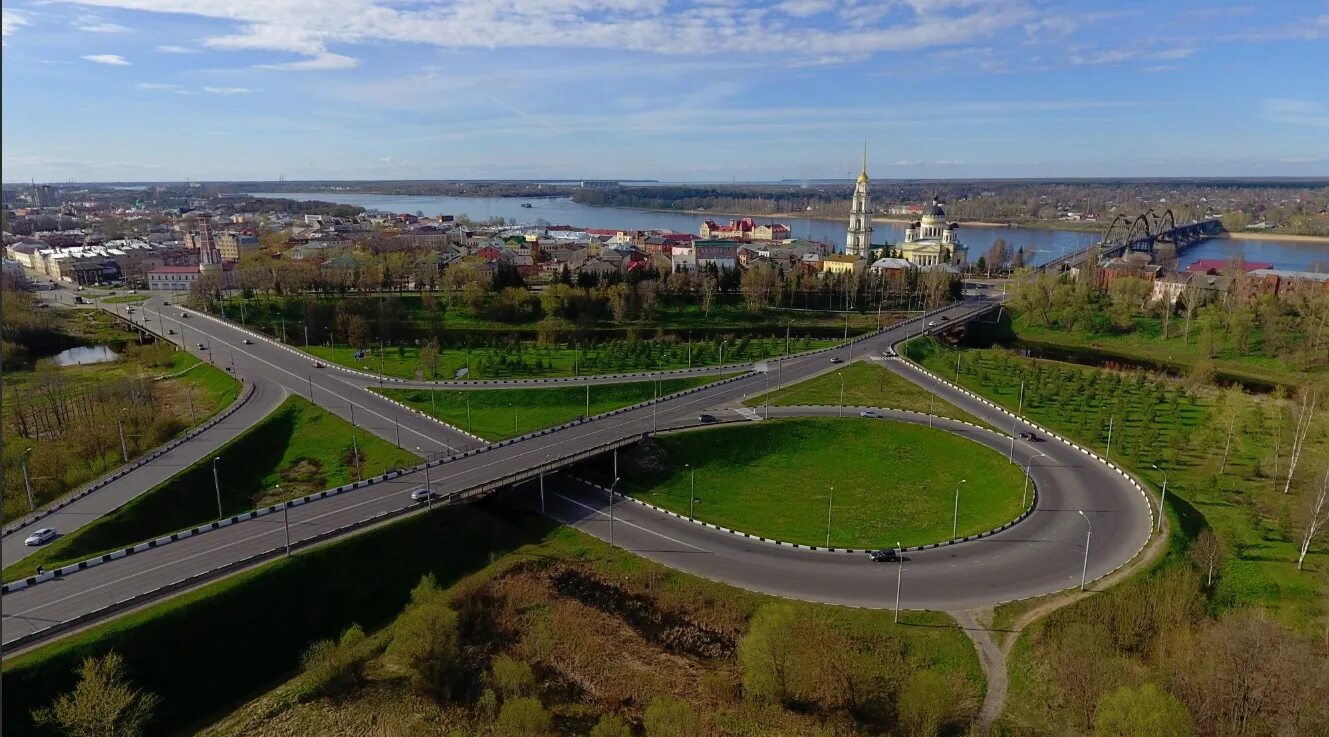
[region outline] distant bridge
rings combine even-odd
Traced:
[[[1171,244],[1178,255],[1186,248],[1202,240],[1223,234],[1224,229],[1217,217],[1188,224],[1177,225],[1172,211],[1168,208],[1161,215],[1150,210],[1133,219],[1118,213],[1109,225],[1097,246],[1102,257],[1110,257],[1132,253],[1149,253],[1152,257],[1160,244]]]

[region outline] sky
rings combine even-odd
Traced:
[[[1303,176],[1329,175],[1329,0],[1192,1],[1083,0],[379,0],[4,0],[0,179],[7,182],[213,180],[583,178],[709,181],[835,178],[857,175],[865,142],[873,178]]]

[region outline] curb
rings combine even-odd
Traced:
[[[241,379],[244,389],[239,397],[227,408],[215,415],[203,424],[189,430],[130,463],[93,482],[89,485],[46,506],[3,530],[0,537],[6,537],[38,521],[138,469],[215,426],[239,410],[252,397],[256,386],[251,382]]]

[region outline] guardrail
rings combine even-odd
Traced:
[[[0,532],[0,537],[6,537],[16,532],[123,477],[212,428],[232,415],[251,398],[255,390],[254,383],[245,381],[244,390],[230,406],[201,425],[188,430],[150,452],[104,476],[76,491],[50,503]]]

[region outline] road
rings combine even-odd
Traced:
[[[1034,517],[1000,536],[912,555],[905,607],[952,608],[1005,600],[1065,588],[1083,553],[1085,522],[1075,511],[1083,508],[1095,526],[1088,571],[1090,580],[1128,561],[1148,538],[1151,525],[1148,503],[1121,477],[1068,446],[1052,441],[1037,446],[1055,462],[1045,469],[1035,461],[1034,477],[1046,488]],[[133,596],[280,546],[284,536],[280,515],[269,515],[143,552],[4,596],[3,642],[7,642]],[[246,334],[234,327],[175,307],[150,316],[149,326],[178,330],[176,336],[195,352],[223,363],[234,361],[236,373],[310,397],[329,410],[357,423],[391,441],[400,431],[403,447],[421,446],[422,452],[476,447],[479,443],[430,419],[398,409],[339,372],[312,368],[312,361],[288,349],[265,343],[243,344]],[[745,544],[692,525],[677,530],[679,520],[636,508],[626,523],[643,527],[641,540],[624,539],[631,548],[681,566],[689,553],[662,551],[660,534],[713,552],[718,568],[698,573],[744,586],[815,600],[881,606],[885,600],[864,589],[862,575],[878,576],[880,570],[855,557]],[[431,469],[431,481],[445,491],[470,488],[560,457],[651,432],[695,425],[699,412],[731,406],[766,389],[770,376],[755,375],[465,457]],[[416,471],[395,480],[290,509],[291,536],[298,540],[403,508],[407,491],[425,484],[425,472]],[[782,372],[785,384],[837,369],[826,353],[786,359]],[[938,395],[1001,428],[1010,420],[964,394],[942,384]],[[919,328],[906,322],[853,348],[855,356],[878,355]],[[592,495],[578,497],[574,489],[566,495],[585,518],[567,517],[594,534],[599,523]],[[947,309],[946,315],[957,321],[988,305],[971,302]],[[918,377],[896,360],[886,364],[914,381]],[[848,347],[830,355],[850,355]],[[1020,443],[1022,453],[1036,452]]]

